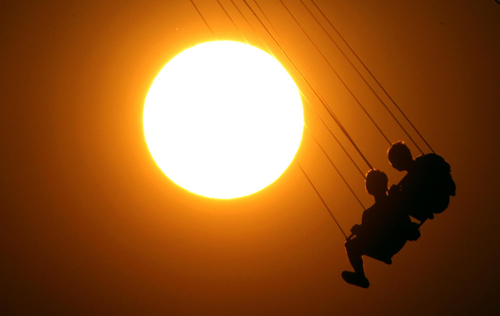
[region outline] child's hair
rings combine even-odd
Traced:
[[[377,169],[372,169],[367,172],[366,176],[365,187],[366,189],[369,194],[373,194],[378,191],[387,191],[388,182],[388,178],[386,174],[382,171]]]

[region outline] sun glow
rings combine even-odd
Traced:
[[[276,180],[286,169],[293,159],[300,145],[304,122],[301,98],[296,85],[284,68],[275,58],[255,47],[241,43],[226,41],[220,41],[200,44],[184,51],[171,60],[161,71],[153,82],[146,99],[143,118],[145,138],[153,158],[168,178],[185,189],[196,194],[213,198],[228,199],[249,195],[264,188]]]

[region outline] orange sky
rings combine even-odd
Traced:
[[[162,174],[148,152],[142,129],[142,109],[147,90],[161,67],[182,50],[213,38],[190,1],[45,1],[39,4],[5,0],[0,6],[0,66],[3,109],[0,118],[2,129],[2,228],[0,232],[2,314],[315,315],[381,315],[494,314],[499,276],[497,269],[499,183],[495,178],[500,171],[494,160],[499,155],[500,71],[500,6],[494,0],[445,1],[316,1],[433,147],[451,166],[458,191],[448,210],[423,226],[421,239],[408,244],[394,259],[392,267],[370,259],[364,261],[371,287],[366,291],[343,283],[339,273],[350,268],[344,254],[343,237],[298,168],[293,163],[276,183],[251,197],[227,201],[204,199],[177,187]],[[277,0],[260,2],[301,67],[332,107],[374,167],[387,171],[392,184],[402,177],[385,162],[387,145]],[[360,220],[361,209],[307,132],[297,156],[346,231]],[[295,0],[285,1],[392,141],[405,138],[321,30]],[[362,180],[308,106],[304,104],[306,121],[366,205],[371,204]],[[220,39],[241,41],[240,35],[214,0],[197,0],[198,7]],[[221,0],[251,43],[264,49],[258,38],[240,17],[228,0]],[[316,100],[283,56],[277,55],[325,119],[329,120]],[[235,1],[258,29],[242,0]],[[259,29],[271,48],[276,51],[270,39]],[[338,134],[345,146],[350,144]],[[339,130],[328,120],[334,132]]]

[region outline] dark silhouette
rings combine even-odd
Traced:
[[[345,246],[348,258],[355,272],[345,271],[341,274],[345,282],[365,288],[369,287],[369,282],[364,273],[362,256],[365,255],[389,264],[392,264],[392,256],[399,252],[405,244],[407,240],[415,240],[418,236],[418,225],[412,223],[409,216],[397,208],[397,200],[387,195],[388,178],[385,173],[379,170],[373,169],[367,172],[365,185],[367,192],[375,197],[375,203],[369,208],[363,212],[361,225],[354,225],[351,230],[352,234],[346,241]]]
[[[388,154],[389,161],[393,167],[399,171],[407,171],[406,176],[402,179],[398,185],[393,185],[388,193],[399,202],[398,208],[403,210],[408,214],[422,222],[428,219],[433,219],[435,213],[442,213],[449,205],[450,196],[454,196],[456,187],[450,173],[451,172],[450,165],[441,157],[435,154],[428,154],[418,157],[414,160],[410,151],[404,142],[400,141],[395,143],[389,148]]]

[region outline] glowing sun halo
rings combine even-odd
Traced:
[[[184,51],[171,60],[161,71],[153,82],[146,99],[143,119],[146,142],[155,161],[165,174],[174,182],[187,190],[199,195],[213,198],[228,199],[249,195],[264,188],[276,180],[285,170],[292,161],[301,142],[304,121],[301,98],[294,81],[278,61],[268,54],[250,45],[228,41],[220,41],[200,44]]]

